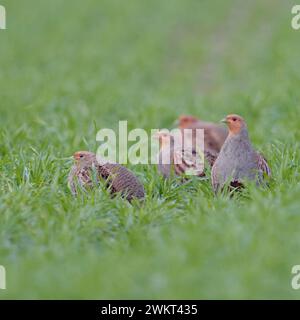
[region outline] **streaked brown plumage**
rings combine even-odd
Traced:
[[[174,170],[174,173],[179,176],[184,175],[194,175],[200,177],[205,177],[204,164],[205,160],[212,166],[217,156],[207,151],[204,152],[204,159],[202,159],[200,153],[193,148],[185,148],[184,145],[176,146],[175,140],[173,135],[167,132],[158,132],[154,137],[159,140],[160,145],[160,149],[158,163],[158,170],[165,178],[169,178],[171,174],[172,170]]]
[[[105,186],[110,190],[111,194],[119,193],[129,201],[135,198],[139,199],[144,198],[145,194],[143,186],[134,174],[126,168],[118,164],[105,163],[101,164],[98,162],[95,154],[87,151],[75,152],[74,157],[75,163],[70,172],[68,180],[70,189],[74,195],[76,195],[78,185],[85,189],[93,188],[99,179],[105,182]]]
[[[200,120],[193,116],[187,115],[181,115],[178,120],[178,128],[182,130],[185,129],[192,129],[193,148],[195,147],[194,143],[196,135],[196,129],[204,129],[204,147],[206,151],[213,153],[219,153],[220,150],[228,135],[228,130],[225,128],[217,124]]]
[[[256,181],[257,185],[262,184],[264,177],[271,175],[271,171],[264,157],[259,153],[253,149],[249,138],[246,124],[243,118],[237,115],[229,115],[223,120],[228,126],[229,130],[229,134],[212,169],[212,184],[215,192],[221,191],[227,182],[234,188],[243,186],[244,181],[249,180]]]

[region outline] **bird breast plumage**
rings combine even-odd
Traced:
[[[258,184],[262,182],[264,174],[270,175],[270,171],[266,161],[260,154],[253,149],[246,133],[244,134],[228,137],[221,150],[220,154],[215,163],[212,169],[212,183],[215,190],[224,185],[228,181],[240,183],[244,180],[256,180]]]

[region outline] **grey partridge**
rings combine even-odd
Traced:
[[[259,185],[263,183],[265,176],[271,176],[271,171],[265,158],[253,148],[249,138],[247,126],[244,120],[241,116],[232,114],[234,115],[229,115],[222,121],[226,123],[229,129],[229,134],[212,168],[212,185],[215,192],[221,191],[227,182],[234,188],[243,186],[245,181],[255,181]]]
[[[75,163],[71,169],[68,179],[68,183],[72,193],[76,196],[78,185],[85,189],[93,188],[98,181],[101,180],[105,182],[105,186],[110,190],[111,194],[120,193],[122,197],[126,198],[129,202],[135,198],[140,199],[144,198],[145,194],[144,187],[134,174],[126,168],[118,164],[106,163],[99,163],[95,154],[87,151],[79,151],[74,154]]]
[[[159,139],[160,147],[159,157],[158,162],[158,170],[165,178],[169,178],[173,170],[177,176],[185,176],[192,175],[200,177],[205,177],[204,164],[205,160],[212,166],[217,156],[205,150],[202,158],[200,152],[196,149],[192,147],[186,147],[182,144],[178,146],[176,145],[174,135],[168,132],[161,131],[155,134],[153,138]]]

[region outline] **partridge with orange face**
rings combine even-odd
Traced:
[[[195,141],[196,133],[196,129],[204,129],[204,138],[205,150],[212,153],[219,153],[220,150],[228,135],[228,130],[217,124],[200,120],[193,116],[187,115],[181,115],[177,121],[179,129],[183,130],[186,129],[192,129],[192,135],[193,136],[189,137]],[[192,147],[195,147],[194,143]]]
[[[243,118],[238,115],[228,115],[222,122],[226,123],[229,129],[229,134],[219,154],[219,155],[212,168],[212,185],[215,192],[222,190],[226,183],[230,183],[233,188],[242,186],[245,181],[255,181],[258,185],[262,183],[265,176],[270,176],[271,172],[267,163],[263,156],[253,149],[248,134],[247,126]]]
[[[87,151],[79,151],[74,154],[75,163],[70,172],[68,179],[69,186],[73,195],[77,195],[78,191],[78,187],[82,188],[86,190],[92,188],[101,180],[105,182],[105,186],[110,190],[111,194],[120,193],[122,197],[126,198],[129,202],[135,198],[139,199],[144,198],[145,195],[143,186],[133,173],[126,168],[118,164],[104,163],[99,163],[95,154]]]
[[[204,160],[209,161],[208,162],[211,167],[216,158],[217,157],[205,150],[204,155],[202,158],[199,152],[193,148],[185,147],[177,141],[175,141],[175,137],[171,133],[165,132],[158,132],[154,137],[157,139],[159,139],[160,147],[158,166],[158,170],[165,178],[169,178],[173,170],[177,176],[186,175],[192,175],[196,176],[201,177],[205,176],[204,169]]]

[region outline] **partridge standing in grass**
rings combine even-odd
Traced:
[[[177,121],[179,129],[183,130],[184,129],[192,129],[192,138],[195,142],[196,129],[204,129],[204,138],[205,150],[212,153],[219,153],[220,150],[228,135],[228,130],[225,128],[217,124],[200,120],[193,116],[187,115],[181,115]]]
[[[74,154],[75,163],[71,170],[68,180],[71,191],[73,195],[77,195],[77,189],[78,185],[84,189],[93,188],[99,179],[104,181],[112,194],[119,193],[130,202],[133,198],[143,199],[145,195],[143,186],[134,174],[126,168],[118,164],[113,164],[109,163],[101,164],[98,162],[95,154],[87,151],[79,151]]]
[[[226,183],[230,183],[230,186],[234,188],[241,187],[244,181],[250,180],[255,181],[258,185],[262,183],[265,176],[270,176],[271,172],[267,163],[263,156],[254,150],[249,139],[247,127],[243,118],[237,115],[228,115],[222,122],[226,123],[229,129],[229,134],[220,152],[218,157],[213,166],[212,171],[212,184],[215,192],[222,190]]]
[[[197,149],[191,148],[186,148],[181,145],[176,147],[175,138],[171,133],[162,131],[155,134],[153,138],[159,139],[160,146],[160,150],[158,162],[158,169],[162,175],[166,178],[170,177],[173,169],[175,174],[179,176],[184,175],[194,175],[200,177],[205,177],[204,168],[204,158],[206,159],[211,167],[216,158],[217,157],[208,152],[204,151],[204,157],[201,157],[201,155]]]

